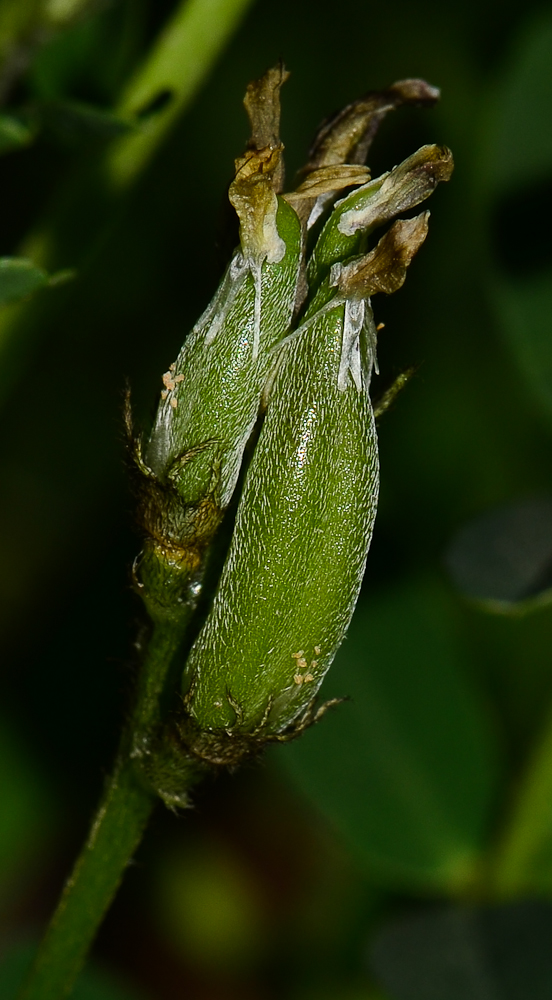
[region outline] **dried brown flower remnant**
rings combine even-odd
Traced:
[[[248,85],[244,102],[251,124],[251,137],[244,155],[235,160],[236,176],[229,189],[229,200],[237,212],[240,222],[240,239],[245,259],[255,263],[258,268],[265,259],[272,263],[278,263],[282,258],[285,249],[276,227],[277,195],[283,184],[283,145],[279,137],[280,114],[280,88],[289,75],[281,64],[271,69],[261,78]]]
[[[439,99],[440,91],[423,80],[414,78],[398,81],[381,91],[372,91],[347,106],[326,120],[319,129],[309,152],[309,161],[304,169],[305,173],[322,166],[343,163],[360,164],[364,163],[372,141],[383,119],[389,111],[394,110],[405,104],[417,106],[432,107]]]
[[[408,266],[427,236],[428,228],[429,210],[411,219],[396,221],[380,240],[374,249],[363,257],[344,266],[335,265],[329,282],[337,284],[340,293],[347,299],[363,299],[380,292],[391,294],[398,290],[405,281]]]

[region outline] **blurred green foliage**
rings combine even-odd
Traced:
[[[352,700],[333,711],[331,717],[279,754],[291,775],[341,831],[376,880],[401,887],[465,891],[477,877],[477,867],[488,830],[496,780],[496,753],[494,728],[471,681],[468,659],[463,655],[450,598],[438,584],[422,578],[384,589],[361,605],[323,690],[335,698],[346,693]]]
[[[152,159],[140,159],[124,191],[114,150],[134,140],[138,107],[125,104],[161,30],[178,8],[169,0],[20,4],[10,0],[0,18],[2,116],[0,122],[1,257],[31,259],[18,274],[23,302],[10,302],[0,312],[2,419],[0,426],[0,628],[2,688],[0,751],[0,954],[40,928],[78,847],[111,757],[133,677],[132,646],[139,612],[128,589],[128,569],[137,548],[125,475],[120,410],[125,376],[131,379],[136,412],[148,423],[161,375],[210,297],[234,241],[224,193],[248,131],[241,104],[245,84],[282,55],[293,74],[283,93],[282,130],[290,179],[303,160],[321,118],[365,91],[407,76],[422,76],[443,89],[436,111],[399,111],[385,122],[370,157],[373,174],[386,170],[424,142],[447,143],[457,160],[453,181],[433,198],[429,238],[399,296],[376,302],[376,320],[386,322],[380,340],[381,391],[407,366],[418,365],[417,375],[381,422],[382,497],[361,602],[324,693],[351,697],[298,743],[271,753],[265,766],[220,780],[199,792],[196,811],[178,818],[160,812],[98,940],[97,953],[129,988],[116,996],[265,997],[433,1000],[419,970],[405,963],[413,938],[394,935],[391,963],[408,971],[399,983],[368,957],[368,944],[406,912],[423,921],[434,900],[469,900],[482,906],[513,898],[550,895],[552,884],[552,608],[537,600],[525,617],[494,616],[471,601],[489,575],[483,546],[469,565],[475,583],[467,602],[443,566],[443,553],[473,519],[486,515],[493,546],[504,505],[545,509],[552,491],[552,259],[548,234],[552,200],[552,20],[549,4],[481,0],[445,7],[436,0],[397,0],[392,10],[358,1],[341,13],[328,3],[282,0],[277,8],[256,0],[185,114],[152,86],[142,110],[158,134]],[[455,951],[472,996],[489,996],[481,979],[470,980],[474,949]],[[52,272],[77,268],[75,281],[29,294]],[[424,948],[436,955],[450,925],[449,910]],[[536,597],[551,587],[548,568],[540,565],[530,584]],[[469,932],[482,953],[486,923],[470,916]],[[515,974],[531,996],[530,950]],[[446,976],[437,996],[446,1000],[464,996]],[[536,908],[526,926],[547,927],[548,911]],[[506,936],[497,917],[494,951],[504,955]],[[112,189],[97,181],[108,162]],[[516,594],[506,566],[503,590]]]
[[[552,104],[552,77],[549,69],[552,56],[552,17],[549,11],[528,24],[517,39],[510,62],[489,98],[489,110],[484,122],[479,181],[482,199],[490,218],[490,259],[487,279],[490,298],[499,326],[528,385],[529,394],[549,420],[552,412],[552,352],[548,319],[552,308],[552,289],[550,281],[551,254],[548,233],[551,212],[552,138],[545,124]]]

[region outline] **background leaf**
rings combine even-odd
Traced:
[[[552,497],[536,497],[522,500],[484,513],[461,528],[449,544],[446,554],[446,564],[453,581],[462,594],[482,603],[489,611],[517,613],[535,608],[552,599]]]
[[[0,907],[14,890],[34,876],[42,851],[48,851],[55,824],[55,804],[52,791],[44,774],[6,720],[0,717]]]
[[[438,907],[416,913],[392,923],[377,936],[371,950],[371,963],[380,981],[388,990],[393,1000],[529,1000],[548,1000],[552,989],[552,952],[549,945],[552,932],[552,905],[544,903],[527,902],[514,905],[477,910],[470,907]]]
[[[552,763],[552,725],[549,717],[518,781],[497,851],[494,872],[496,890],[501,897],[518,896],[526,894],[547,895],[552,892]]]
[[[351,700],[337,707],[299,741],[280,751],[281,761],[300,788],[336,826],[378,880],[453,889],[471,879],[480,852],[491,805],[495,775],[495,749],[485,727],[485,717],[458,644],[451,607],[437,586],[420,579],[373,597],[358,610],[322,694],[326,696],[349,695]]]
[[[0,114],[0,154],[26,146],[31,143],[34,137],[34,129],[14,115]]]
[[[550,230],[552,223],[552,139],[548,124],[552,102],[552,19],[547,11],[532,22],[516,42],[514,52],[500,85],[495,88],[482,137],[481,174],[478,183],[483,191],[490,220],[490,250],[492,265],[488,278],[489,297],[498,322],[535,402],[550,420],[552,413],[552,259],[550,252]]]
[[[48,274],[28,259],[10,257],[12,258],[0,258],[0,305],[12,301],[23,298],[42,287],[48,282]]]

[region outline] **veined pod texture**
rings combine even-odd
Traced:
[[[378,338],[369,297],[377,292],[392,293],[403,285],[409,265],[428,234],[428,211],[409,220],[396,220],[371,251],[344,264],[335,265],[315,296],[298,328],[280,346],[274,373],[269,385],[266,417],[245,479],[232,539],[210,613],[191,650],[182,679],[186,714],[180,729],[192,752],[215,763],[231,762],[247,752],[247,746],[291,737],[315,719],[314,698],[348,628],[360,591],[377,508],[379,469],[375,421],[369,390]]]
[[[307,711],[350,623],[361,584],[377,506],[379,475],[376,430],[368,389],[374,354],[364,330],[358,331],[362,376],[359,384],[350,376],[345,387],[339,387],[347,304],[341,301],[332,309],[320,314],[283,348],[264,424],[247,474],[231,544],[212,609],[188,659],[183,684],[185,692],[190,684],[188,711],[201,731],[223,729],[252,734],[259,728],[265,738],[283,732]]]

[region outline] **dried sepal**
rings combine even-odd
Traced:
[[[237,212],[240,222],[240,240],[244,257],[257,271],[265,259],[272,263],[279,263],[285,252],[285,246],[278,233],[276,218],[278,204],[277,195],[283,184],[283,146],[279,135],[280,113],[280,88],[289,75],[281,64],[268,70],[264,76],[248,85],[244,102],[251,124],[251,136],[244,155],[235,160],[235,177],[229,188],[229,200]]]
[[[370,180],[370,169],[364,165],[348,164],[339,164],[320,167],[308,174],[304,181],[293,191],[284,195],[287,202],[294,205],[304,199],[316,197],[329,192],[336,192],[345,188],[363,185]]]
[[[385,90],[368,92],[365,96],[353,102],[325,121],[319,129],[309,152],[309,161],[304,169],[306,173],[323,166],[348,162],[359,164],[364,163],[372,141],[382,121],[388,112],[406,104],[417,106],[432,107],[439,99],[440,91],[423,80],[414,78],[397,81]]]
[[[435,145],[425,145],[390,171],[356,189],[335,205],[333,212],[323,227],[308,264],[308,276],[311,293],[320,285],[332,266],[362,251],[370,234],[373,230],[416,206],[430,196],[439,182],[448,181],[453,171],[452,154],[448,148]]]
[[[303,182],[294,191],[284,195],[286,201],[294,208],[302,222],[306,225],[307,229],[312,227],[322,213],[330,197],[349,187],[355,187],[366,184],[370,179],[370,170],[366,166],[353,164],[333,164],[317,168],[308,174]]]
[[[229,199],[240,219],[240,241],[244,257],[249,264],[260,267],[264,260],[278,264],[285,252],[285,246],[278,232],[276,218],[278,204],[273,182],[275,173],[280,168],[281,148],[266,147],[261,150],[247,150],[243,156],[235,161],[236,175],[229,189]]]
[[[341,295],[347,299],[365,299],[379,292],[390,294],[394,293],[403,285],[409,265],[426,238],[428,230],[429,210],[411,219],[397,220],[379,241],[375,248],[364,256],[345,265],[337,264],[333,266],[330,275],[330,285],[336,285]]]
[[[281,86],[289,79],[290,75],[281,62],[275,66],[271,68],[260,78],[249,83],[246,89],[244,105],[249,118],[251,129],[251,136],[247,145],[247,149],[260,150],[268,147],[276,148],[281,146],[280,135],[280,117],[281,113],[280,96]],[[275,177],[275,185],[280,184],[280,179]],[[281,190],[281,186],[274,186],[277,193]]]
[[[334,186],[328,186],[325,191],[312,192],[311,200],[307,202],[304,196],[299,205],[292,203],[309,229],[316,223],[333,199],[332,195],[346,187],[346,173],[340,173],[339,166],[346,165],[350,169],[355,165],[364,165],[370,147],[378,128],[387,114],[405,104],[428,107],[433,106],[439,98],[439,90],[420,79],[407,79],[395,83],[383,90],[370,92],[325,121],[319,129],[309,152],[309,160],[300,173],[305,179],[297,190],[305,189],[305,185],[311,175],[316,175],[321,171],[327,171],[329,178],[333,174]],[[350,185],[356,184],[356,180],[351,180]]]

